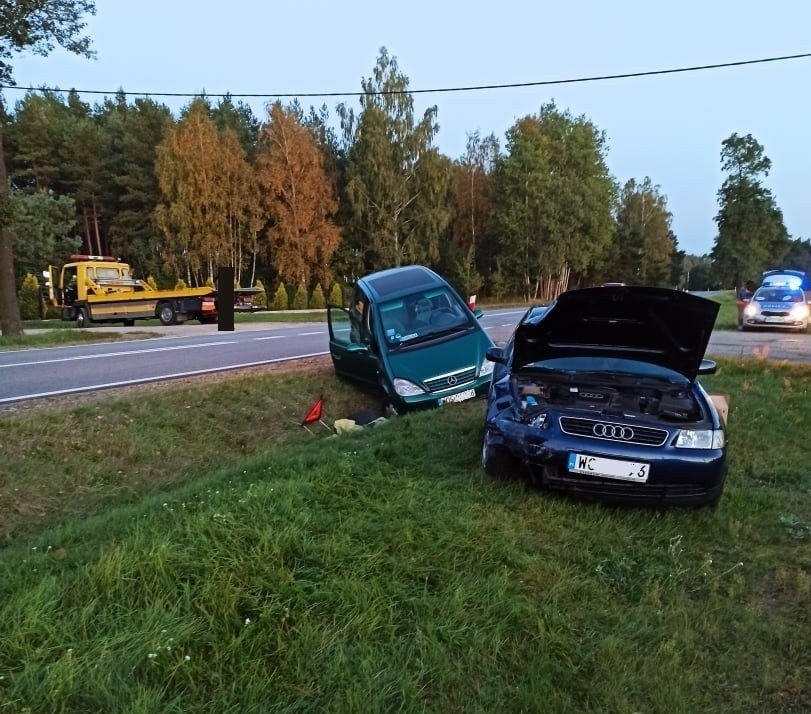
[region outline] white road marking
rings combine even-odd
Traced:
[[[322,331],[311,332],[299,333],[298,332],[296,336],[305,336],[320,335],[325,334],[325,331],[321,330]]]
[[[0,368],[7,367],[14,367],[36,365],[83,360],[143,354],[176,350],[191,349],[195,349],[200,347],[217,346],[233,344],[237,344],[237,341],[218,341],[220,342],[203,343],[191,345],[183,345],[117,352],[102,353],[90,355],[84,355],[19,363],[13,363],[4,365],[0,365]]]

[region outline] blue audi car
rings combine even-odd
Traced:
[[[720,304],[685,292],[649,287],[612,286],[563,292],[549,307],[533,307],[523,316],[505,347],[490,348],[488,356],[495,364],[487,405],[482,461],[486,473],[497,478],[522,475],[539,484],[587,498],[643,503],[716,506],[722,494],[726,471],[725,426],[713,402],[696,377],[714,373],[717,365],[703,358]]]

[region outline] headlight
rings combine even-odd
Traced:
[[[487,359],[484,359],[480,367],[479,372],[479,376],[482,377],[492,374],[495,364],[495,363]]]
[[[411,396],[415,396],[426,393],[424,392],[426,391],[411,381],[400,378],[395,378],[393,381],[393,385],[396,393],[402,397]]]
[[[757,305],[753,303],[749,303],[744,309],[744,315],[748,317],[755,316],[760,311]]]
[[[807,304],[798,304],[793,307],[790,312],[790,317],[796,320],[800,320],[808,318],[809,314],[809,309]]]
[[[722,449],[725,443],[723,430],[699,430],[681,429],[674,445],[678,448],[709,449]]]

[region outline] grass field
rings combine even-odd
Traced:
[[[751,361],[724,361],[706,386],[731,396],[728,487],[717,511],[604,507],[555,496],[517,483],[489,482],[478,465],[484,407],[481,400],[400,418],[377,427],[333,437],[321,426],[311,434],[297,425],[317,394],[325,394],[327,423],[374,403],[333,378],[329,371],[244,377],[102,398],[70,408],[38,409],[0,419],[0,501],[6,546],[0,551],[0,712],[33,712],[370,712],[386,711],[803,712],[811,710],[811,473],[811,368]]]

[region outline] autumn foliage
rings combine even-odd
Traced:
[[[332,219],[337,209],[337,200],[323,165],[323,157],[311,132],[301,124],[301,115],[294,108],[285,108],[278,102],[269,107],[269,118],[260,138],[260,149],[257,159],[257,178],[262,191],[261,200],[269,223],[267,249],[281,279],[309,285],[313,280],[328,282],[330,277],[330,262],[340,240],[340,234]]]

